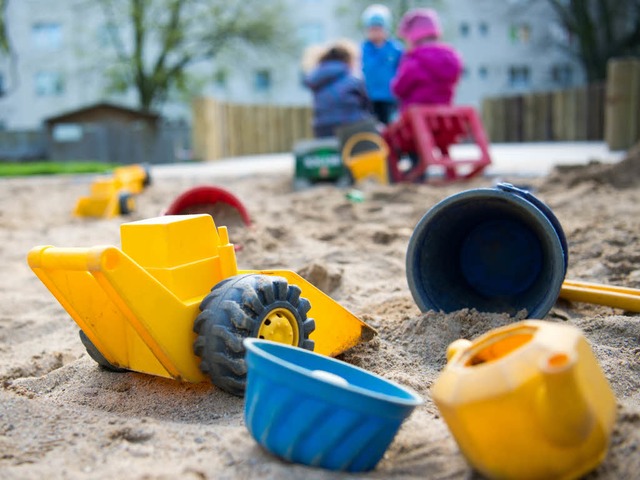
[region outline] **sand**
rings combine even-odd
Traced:
[[[0,250],[3,272],[0,284],[0,478],[90,478],[95,479],[226,478],[331,479],[345,475],[284,463],[262,450],[249,435],[242,420],[243,401],[207,384],[189,384],[136,373],[115,374],[100,369],[88,356],[78,338],[77,326],[26,265],[26,252],[35,245],[82,246],[119,243],[120,218],[95,220],[75,218],[70,214],[77,198],[88,192],[91,175],[0,180]],[[205,184],[223,186],[242,199],[254,222],[248,229],[230,217],[231,240],[243,247],[238,253],[240,268],[286,268],[299,272],[379,331],[379,337],[348,352],[340,358],[417,390],[426,400],[405,423],[376,470],[354,478],[478,478],[465,461],[431,399],[429,389],[443,367],[446,346],[458,337],[472,338],[514,319],[464,310],[451,314],[419,312],[406,285],[404,261],[408,240],[417,221],[434,203],[460,190],[493,185],[494,179],[482,178],[469,183],[438,187],[423,185],[362,185],[365,200],[358,204],[347,199],[344,191],[327,185],[294,194],[289,177],[262,175],[228,179],[211,177],[159,179],[137,198],[137,211],[129,218],[135,220],[157,215],[188,187]],[[547,178],[505,179],[529,188],[552,208],[566,231],[570,252],[568,278],[640,288],[640,182],[637,158],[614,166],[562,167]],[[640,478],[640,316],[616,308],[559,301],[545,319],[582,328],[618,398],[618,417],[608,457],[589,479]]]

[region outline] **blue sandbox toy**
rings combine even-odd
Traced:
[[[287,461],[334,470],[356,472],[372,470],[382,457],[395,436],[401,424],[423,400],[417,393],[352,365],[302,349],[264,340],[249,338],[244,341],[248,371],[245,398],[245,422],[253,438],[269,452]]]
[[[494,188],[473,189],[450,196],[431,208],[418,223],[409,242],[406,260],[407,280],[415,302],[422,311],[436,310],[448,313],[465,308],[473,308],[481,312],[506,313],[513,316],[522,310],[527,310],[527,318],[543,318],[553,306],[558,297],[567,270],[568,252],[566,237],[558,220],[547,206],[527,191],[503,183]]]

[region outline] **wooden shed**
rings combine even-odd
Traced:
[[[95,160],[113,163],[126,164],[147,162],[152,163],[163,163],[172,159],[165,159],[159,138],[160,115],[117,105],[102,102],[50,117],[45,120],[48,143],[49,157],[54,160]]]
[[[117,105],[105,102],[101,102],[78,109],[60,114],[46,119],[45,122],[48,128],[57,124],[72,123],[108,123],[129,124],[142,122],[150,128],[155,128],[160,117],[158,114],[148,112]]]

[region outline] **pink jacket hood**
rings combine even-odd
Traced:
[[[391,86],[393,92],[400,101],[402,109],[411,104],[448,104],[452,102],[455,91],[455,87],[462,71],[462,59],[455,49],[445,44],[439,43],[430,43],[419,46],[403,55],[396,75],[392,81]]]

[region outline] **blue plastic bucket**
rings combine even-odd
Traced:
[[[514,315],[525,308],[528,318],[544,318],[557,300],[567,270],[568,250],[565,235],[558,220],[549,208],[530,193],[507,184],[500,184],[495,188],[469,190],[448,197],[429,210],[418,223],[410,239],[406,259],[407,280],[414,300],[422,311],[436,310],[448,313],[465,308],[472,308],[482,312],[496,312]]]
[[[268,341],[251,338],[245,340],[247,372],[244,415],[246,426],[255,440],[269,452],[287,461],[334,470],[354,472],[372,470],[382,457],[404,420],[423,400],[417,393],[352,365],[302,349]]]

